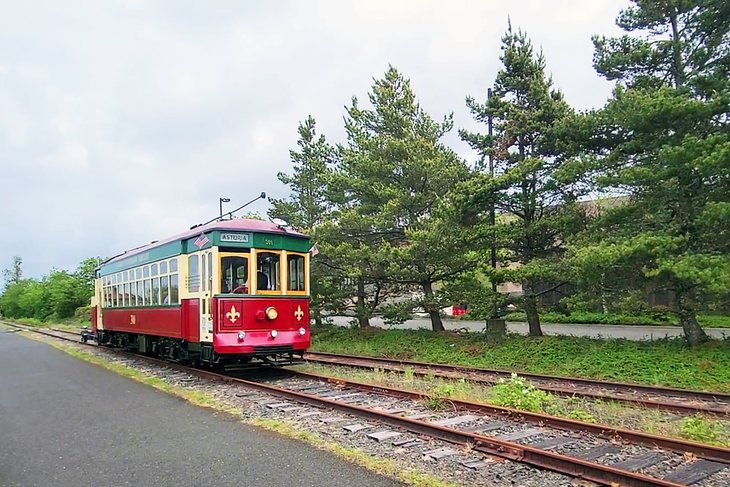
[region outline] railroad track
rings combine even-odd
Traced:
[[[688,414],[702,413],[719,417],[730,416],[730,394],[688,390],[655,386],[584,379],[569,378],[519,372],[520,376],[529,380],[535,387],[559,396],[577,396],[636,405],[643,407]],[[373,370],[377,369],[396,372],[403,372],[407,370],[417,376],[428,376],[452,379],[463,379],[477,383],[493,385],[501,379],[509,378],[512,372],[494,369],[488,369],[381,358],[314,352],[307,352],[305,359],[312,363],[343,366]]]
[[[284,377],[273,377],[267,383],[240,378],[240,373],[220,373],[197,369],[136,355],[123,354],[202,378],[240,385],[253,391],[245,396],[279,414],[300,418],[309,415],[325,415],[324,409],[335,411],[341,416],[322,417],[322,421],[342,423],[344,429],[353,434],[366,435],[374,440],[402,449],[425,448],[424,437],[439,439],[449,444],[467,447],[459,450],[446,446],[421,452],[423,456],[435,460],[460,455],[463,467],[475,470],[490,468],[484,456],[499,457],[605,485],[677,487],[683,485],[702,487],[730,485],[730,449],[697,444],[555,418],[452,400],[448,412],[426,409],[422,394],[296,372]],[[30,329],[35,332],[80,344],[78,337],[71,334]],[[351,417],[366,420],[362,424]]]

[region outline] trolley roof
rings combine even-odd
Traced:
[[[192,252],[215,245],[238,247],[279,248],[291,248],[291,250],[304,251],[308,250],[309,237],[295,230],[279,226],[270,222],[250,219],[232,219],[217,221],[194,227],[187,231],[163,240],[153,242],[137,248],[131,249],[109,259],[99,266],[100,275],[105,275],[139,265],[175,255]],[[205,244],[194,243],[200,236],[205,236],[202,240]]]

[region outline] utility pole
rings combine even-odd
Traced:
[[[223,213],[222,206],[224,202],[226,203],[230,202],[230,199],[228,198],[219,197],[219,208],[220,218],[222,221],[223,215]]]
[[[488,156],[488,165],[490,177],[494,177],[494,163],[493,158],[494,144],[492,139],[493,133],[492,115],[490,110],[488,117],[488,133],[490,140],[491,147]],[[493,230],[494,229],[495,221],[495,208],[494,201],[492,201],[490,206],[489,219],[490,224]],[[491,265],[494,270],[497,266],[496,251],[496,246],[493,240],[492,242],[491,253]],[[489,102],[492,96],[492,89],[488,87],[487,94],[487,106]],[[497,293],[497,285],[492,278],[492,288],[493,292]]]

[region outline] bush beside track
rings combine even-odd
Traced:
[[[596,339],[577,337],[552,336],[536,338],[509,335],[499,342],[486,341],[483,335],[476,333],[436,333],[426,330],[351,329],[336,327],[313,327],[312,351],[353,354],[514,370],[546,374],[652,384],[683,388],[730,392],[730,341],[713,341],[692,349],[681,339],[671,339],[649,342],[639,342],[620,339]]]

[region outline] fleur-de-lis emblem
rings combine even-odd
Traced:
[[[226,313],[226,315],[232,323],[235,323],[240,316],[240,313],[236,310],[235,306],[232,306],[230,311]]]
[[[300,304],[294,314],[296,318],[298,322],[299,321],[301,320],[304,313],[302,310]]]

